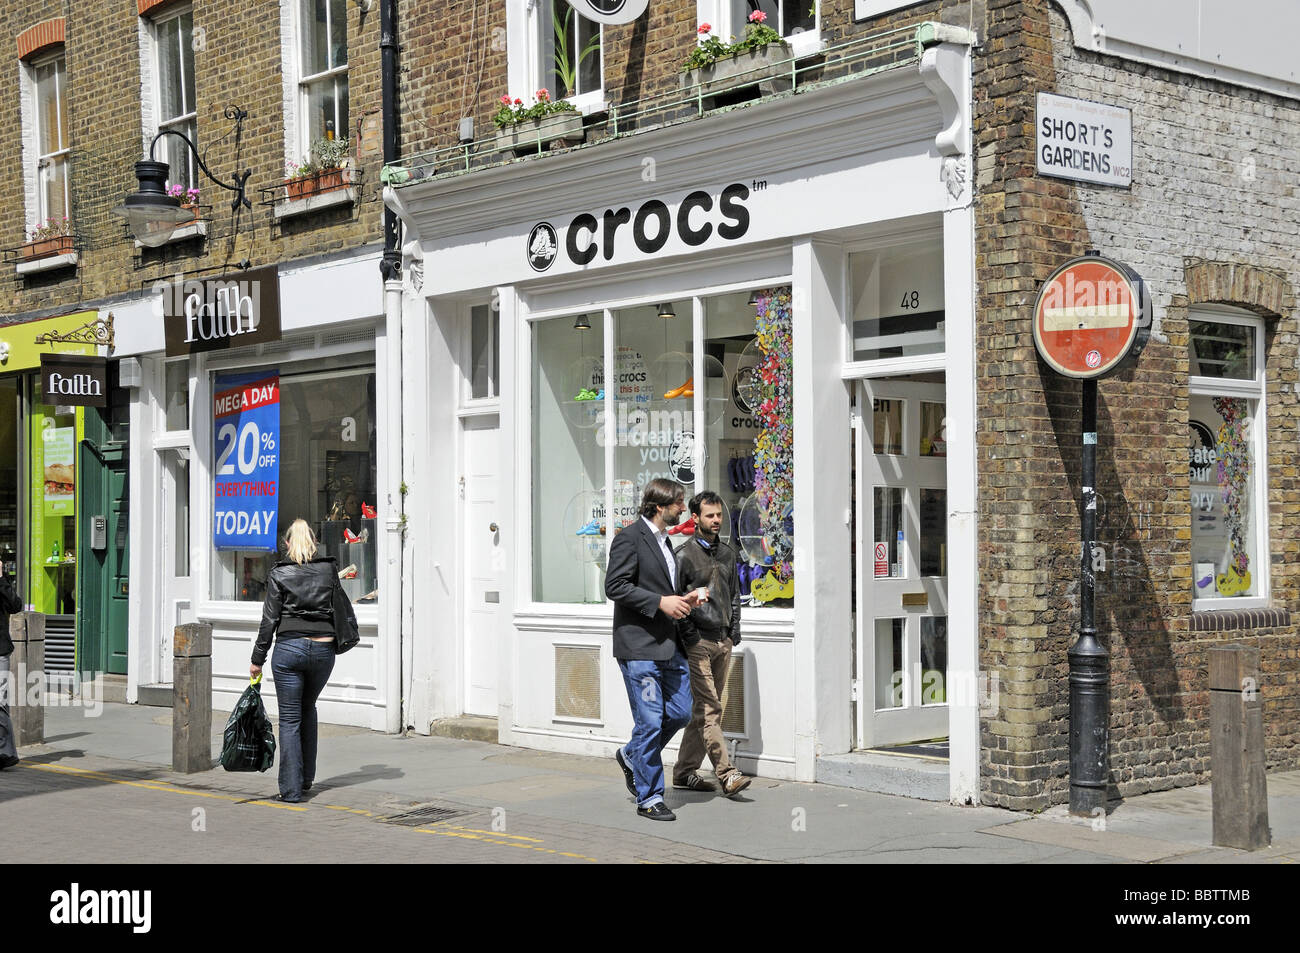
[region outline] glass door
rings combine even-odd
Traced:
[[[945,387],[940,374],[933,381],[871,380],[858,384],[856,426],[857,627],[858,747],[870,748],[945,738],[948,734],[947,680],[947,536]]]

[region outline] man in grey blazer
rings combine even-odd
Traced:
[[[652,480],[644,491],[639,518],[616,535],[610,546],[605,586],[606,595],[614,602],[613,649],[623,675],[634,720],[633,737],[615,753],[630,792],[637,800],[637,814],[654,820],[675,821],[675,815],[664,803],[664,777],[661,753],[675,733],[691,721],[692,697],[687,661],[678,644],[677,623],[699,602],[695,594],[676,595],[676,565],[666,530],[679,522],[684,508],[684,486],[663,478]]]

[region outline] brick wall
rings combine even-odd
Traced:
[[[0,20],[10,37],[51,16],[66,16],[68,131],[71,150],[71,217],[78,239],[79,267],[18,280],[10,268],[0,292],[0,310],[10,318],[76,308],[79,304],[138,290],[157,279],[189,271],[225,268],[246,258],[259,265],[333,253],[382,241],[378,174],[381,164],[378,8],[363,17],[355,5],[347,5],[351,129],[340,134],[362,137],[354,153],[362,182],[358,207],[322,211],[275,226],[263,189],[281,184],[284,174],[284,113],[282,99],[279,0],[254,0],[238,5],[208,0],[193,3],[197,48],[194,54],[199,145],[212,172],[227,181],[236,168],[231,124],[221,114],[230,103],[247,109],[240,167],[252,170],[247,185],[254,210],[245,212],[237,233],[232,229],[231,195],[201,176],[202,203],[211,206],[208,238],[139,254],[122,221],[109,212],[137,187],[131,166],[142,157],[139,33],[136,3],[96,0],[79,3],[6,2],[0,5]],[[0,89],[0,117],[14,133],[0,142],[0,162],[13,172],[0,181],[0,204],[12,210],[24,209],[18,63],[13,47]],[[24,216],[13,213],[3,226],[2,247],[11,248],[23,243]]]
[[[1107,572],[1098,576],[1097,625],[1112,654],[1111,794],[1127,795],[1207,780],[1209,748],[1206,651],[1210,644],[1241,639],[1262,647],[1269,765],[1300,763],[1296,710],[1300,684],[1293,627],[1192,632],[1187,459],[1187,306],[1214,299],[1276,314],[1269,337],[1270,552],[1274,606],[1296,610],[1296,402],[1295,247],[1297,200],[1281,173],[1284,153],[1276,144],[1295,141],[1300,125],[1296,103],[1075,49],[1059,9],[1043,0],[989,0],[987,43],[975,60],[980,497],[981,664],[1001,676],[1002,711],[982,724],[984,802],[1034,810],[1068,799],[1068,648],[1078,633],[1080,387],[1043,370],[1031,345],[1030,314],[1039,283],[1064,259],[1093,247],[1136,268],[1154,289],[1155,329],[1138,366],[1100,383],[1098,415],[1099,536],[1108,557]],[[1134,182],[1130,190],[1088,186],[1036,176],[1034,148],[1035,95],[1039,90],[1126,106],[1133,110]],[[1209,262],[1241,276],[1227,293],[1196,290],[1196,263]],[[1250,181],[1240,174],[1248,151],[1256,159]]]

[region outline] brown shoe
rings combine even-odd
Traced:
[[[736,771],[726,777],[722,784],[724,794],[729,797],[738,794],[750,785],[752,778],[744,775],[739,771]]]

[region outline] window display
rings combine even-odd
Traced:
[[[20,469],[22,456],[21,421],[21,390],[19,377],[0,379],[0,571],[12,576],[18,573],[19,549],[19,512],[21,505]]]
[[[73,615],[76,611],[76,527],[75,510],[76,488],[76,447],[81,435],[80,412],[74,407],[50,405],[42,402],[39,377],[32,380],[32,411],[30,416],[29,455],[31,468],[30,513],[30,549],[34,571],[30,582],[30,601],[37,611],[53,615]]]
[[[609,539],[637,517],[637,507],[646,484],[663,476],[685,484],[688,496],[707,488],[724,497],[723,535],[741,553],[740,584],[749,604],[792,605],[794,586],[790,296],[788,286],[704,299],[702,354],[696,356],[694,301],[680,300],[617,310],[609,323],[614,337],[612,374],[604,373],[604,314],[591,313],[537,322],[533,328],[533,599],[550,603],[604,603],[603,574]],[[670,531],[676,545],[682,545],[694,531],[689,518]],[[612,470],[606,475],[606,449],[611,440]]]
[[[215,488],[222,479],[222,466],[243,473],[243,463],[275,453],[278,457],[275,516],[279,534],[297,518],[306,519],[317,536],[321,555],[333,556],[338,561],[343,589],[354,602],[377,602],[377,504],[375,382],[374,366],[303,370],[290,366],[279,368],[279,433],[259,432],[255,447],[241,432],[225,435],[230,454],[213,460]],[[265,595],[266,574],[279,558],[279,552],[220,549],[214,522],[212,565],[212,599],[261,602]],[[247,378],[273,378],[277,368],[261,368],[241,375]],[[223,446],[220,427],[213,428],[217,447]],[[214,521],[223,504],[220,498],[214,499]]]

